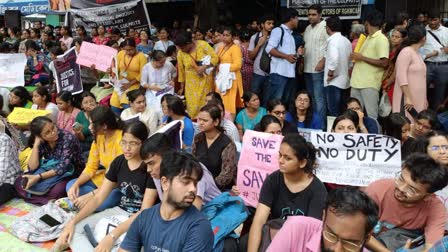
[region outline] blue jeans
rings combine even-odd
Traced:
[[[106,209],[111,208],[117,206],[120,202],[122,195],[122,194],[119,189],[113,189],[106,199],[105,200],[96,210],[96,212],[100,212]],[[81,196],[91,192],[99,188],[90,180],[89,181],[79,187],[79,196]],[[73,179],[68,182],[66,186],[66,191],[68,192],[69,190],[76,181],[78,179]]]
[[[293,78],[289,78],[275,73],[271,73],[269,77],[270,86],[268,96],[268,101],[274,99],[279,99],[285,104],[289,104],[289,100],[287,100],[290,94],[284,95],[286,89],[295,83],[295,79]]]
[[[324,87],[324,72],[320,72],[322,73],[305,73],[304,75],[307,91],[312,95],[313,105],[314,111],[319,114],[323,123],[323,128],[326,129],[326,103]]]
[[[335,86],[330,85],[326,87],[325,86],[326,99],[328,114],[329,116],[333,116],[335,117],[339,116],[340,113],[342,94],[344,90],[339,88]]]
[[[431,63],[427,63],[427,87],[429,87],[433,82],[434,88],[428,90],[428,97],[429,107],[435,111],[442,103],[448,94],[447,95],[448,85],[448,64],[440,65],[433,64]]]
[[[251,92],[256,93],[259,97],[260,100],[263,107],[265,107],[267,103],[269,98],[268,96],[269,84],[270,86],[269,80],[269,76],[264,76],[253,73],[251,85]]]

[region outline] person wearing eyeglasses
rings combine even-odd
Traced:
[[[344,187],[332,191],[328,194],[324,213],[323,220],[319,220],[314,218],[303,216],[290,216],[279,231],[275,236],[266,252],[286,251],[295,252],[315,252],[319,251],[356,252],[363,251],[365,242],[370,238],[373,229],[378,219],[378,208],[375,202],[367,196],[364,192],[352,187]]]
[[[298,128],[313,129],[319,130],[323,128],[323,123],[321,118],[318,113],[314,111],[312,95],[308,91],[302,90],[296,94],[293,106],[290,109],[290,114],[287,115],[285,119],[291,123],[295,123]]]
[[[123,239],[122,235],[126,233],[134,219],[144,210],[153,206],[157,198],[156,186],[145,168],[145,164],[141,158],[140,151],[143,143],[148,137],[148,130],[145,124],[139,121],[136,121],[125,125],[122,132],[122,137],[119,143],[122,150],[123,154],[115,158],[106,174],[100,189],[93,193],[93,199],[88,202],[66,225],[56,242],[56,248],[61,249],[69,245],[72,251],[93,251],[94,247],[84,231],[86,225],[94,228],[103,217],[109,217],[121,215],[129,218],[120,223],[116,228],[106,234],[102,239],[97,241],[99,244],[95,247],[95,251],[109,251]],[[112,194],[114,190],[119,190],[119,205],[94,214],[95,210]],[[97,235],[96,239],[101,239]]]
[[[298,133],[298,129],[291,123],[286,120],[286,116],[290,114],[286,111],[286,106],[278,99],[274,99],[269,101],[268,101],[266,109],[267,109],[267,114],[275,116],[280,122],[282,127],[282,135],[285,135],[289,133]]]
[[[28,163],[28,171],[16,180],[15,186],[19,196],[29,203],[40,205],[44,205],[50,200],[61,198],[65,195],[65,186],[69,179],[78,174],[79,169],[83,164],[81,157],[81,149],[78,139],[72,134],[64,130],[57,128],[56,124],[48,117],[41,116],[33,119],[30,124],[31,136],[29,142],[32,143],[32,149]]]
[[[81,209],[91,200],[98,191],[104,180],[105,175],[114,159],[123,153],[119,143],[122,138],[121,122],[119,122],[110,108],[103,106],[98,106],[89,113],[89,130],[93,136],[93,140],[85,167],[80,176],[68,182],[66,188],[68,199],[73,203],[76,208]],[[119,204],[120,198],[118,190],[113,190],[103,204],[98,207],[97,211],[101,211],[105,209],[113,207]]]
[[[437,132],[433,131],[428,137],[428,143],[427,150],[429,155],[438,162],[443,165],[448,166],[448,136],[445,134],[440,133],[442,132]]]
[[[379,205],[379,221],[374,230],[374,236],[367,241],[366,247],[373,251],[394,251],[405,245],[408,239],[415,239],[423,234],[425,239],[423,251],[430,249],[435,243],[443,237],[446,223],[446,211],[442,201],[437,198],[434,193],[444,188],[448,182],[448,169],[441,166],[427,154],[415,153],[408,157],[402,166],[402,170],[396,175],[395,179],[384,179],[373,182],[366,189],[366,193]]]
[[[420,146],[417,144],[420,137],[425,137],[432,131],[439,128],[440,124],[439,120],[438,120],[436,112],[429,109],[419,112],[414,121],[411,125],[411,130],[408,139],[403,143],[402,150],[402,159],[406,159],[409,155],[415,152],[427,152],[424,150],[420,150]]]

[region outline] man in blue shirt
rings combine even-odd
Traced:
[[[202,179],[203,172],[199,162],[194,159],[190,154],[175,152],[169,152],[163,155],[160,170],[160,180],[162,188],[164,192],[162,202],[149,209],[144,210],[133,222],[123,242],[121,243],[119,252],[140,252],[143,246],[144,251],[182,251],[207,252],[212,251],[214,238],[210,223],[192,204],[196,197],[197,185],[198,181]]]
[[[292,9],[283,9],[281,15],[281,20],[282,24],[278,27],[272,30],[268,43],[265,50],[272,56],[270,64],[270,73],[269,77],[270,85],[268,94],[269,94],[268,100],[275,99],[281,99],[284,104],[289,104],[289,101],[294,94],[291,94],[291,90],[296,84],[295,79],[297,55],[295,41],[292,35],[292,31],[298,27],[298,14],[296,10]],[[287,93],[284,89],[288,89]]]

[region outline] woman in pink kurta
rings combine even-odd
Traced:
[[[393,96],[393,112],[403,112],[405,107],[408,108],[413,107],[418,112],[419,112],[427,108],[426,75],[426,66],[418,51],[425,43],[426,30],[423,27],[415,26],[410,28],[407,39],[403,43],[403,45],[409,45],[400,51],[396,63],[396,78]],[[406,115],[412,122],[414,118],[406,111]]]

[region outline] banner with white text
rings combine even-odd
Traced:
[[[287,4],[288,8],[292,8],[297,10],[301,19],[306,19],[308,12],[308,7],[314,4],[319,4],[323,7],[322,14],[323,17],[328,17],[334,15],[338,16],[342,19],[359,19],[361,15],[362,0],[287,0]]]
[[[83,92],[83,88],[81,78],[81,73],[80,66],[76,63],[77,55],[74,47],[62,55],[58,56],[56,60],[53,61],[54,66],[54,70],[53,72],[56,80],[57,92],[66,91],[70,92],[73,94],[77,94]]]
[[[118,28],[123,34],[127,28],[142,29],[149,29],[150,26],[150,22],[145,3],[141,0],[136,1],[130,1],[125,3],[84,9],[69,9],[72,15],[74,26],[83,25],[89,32],[93,27],[97,27],[100,25],[110,28]]]

